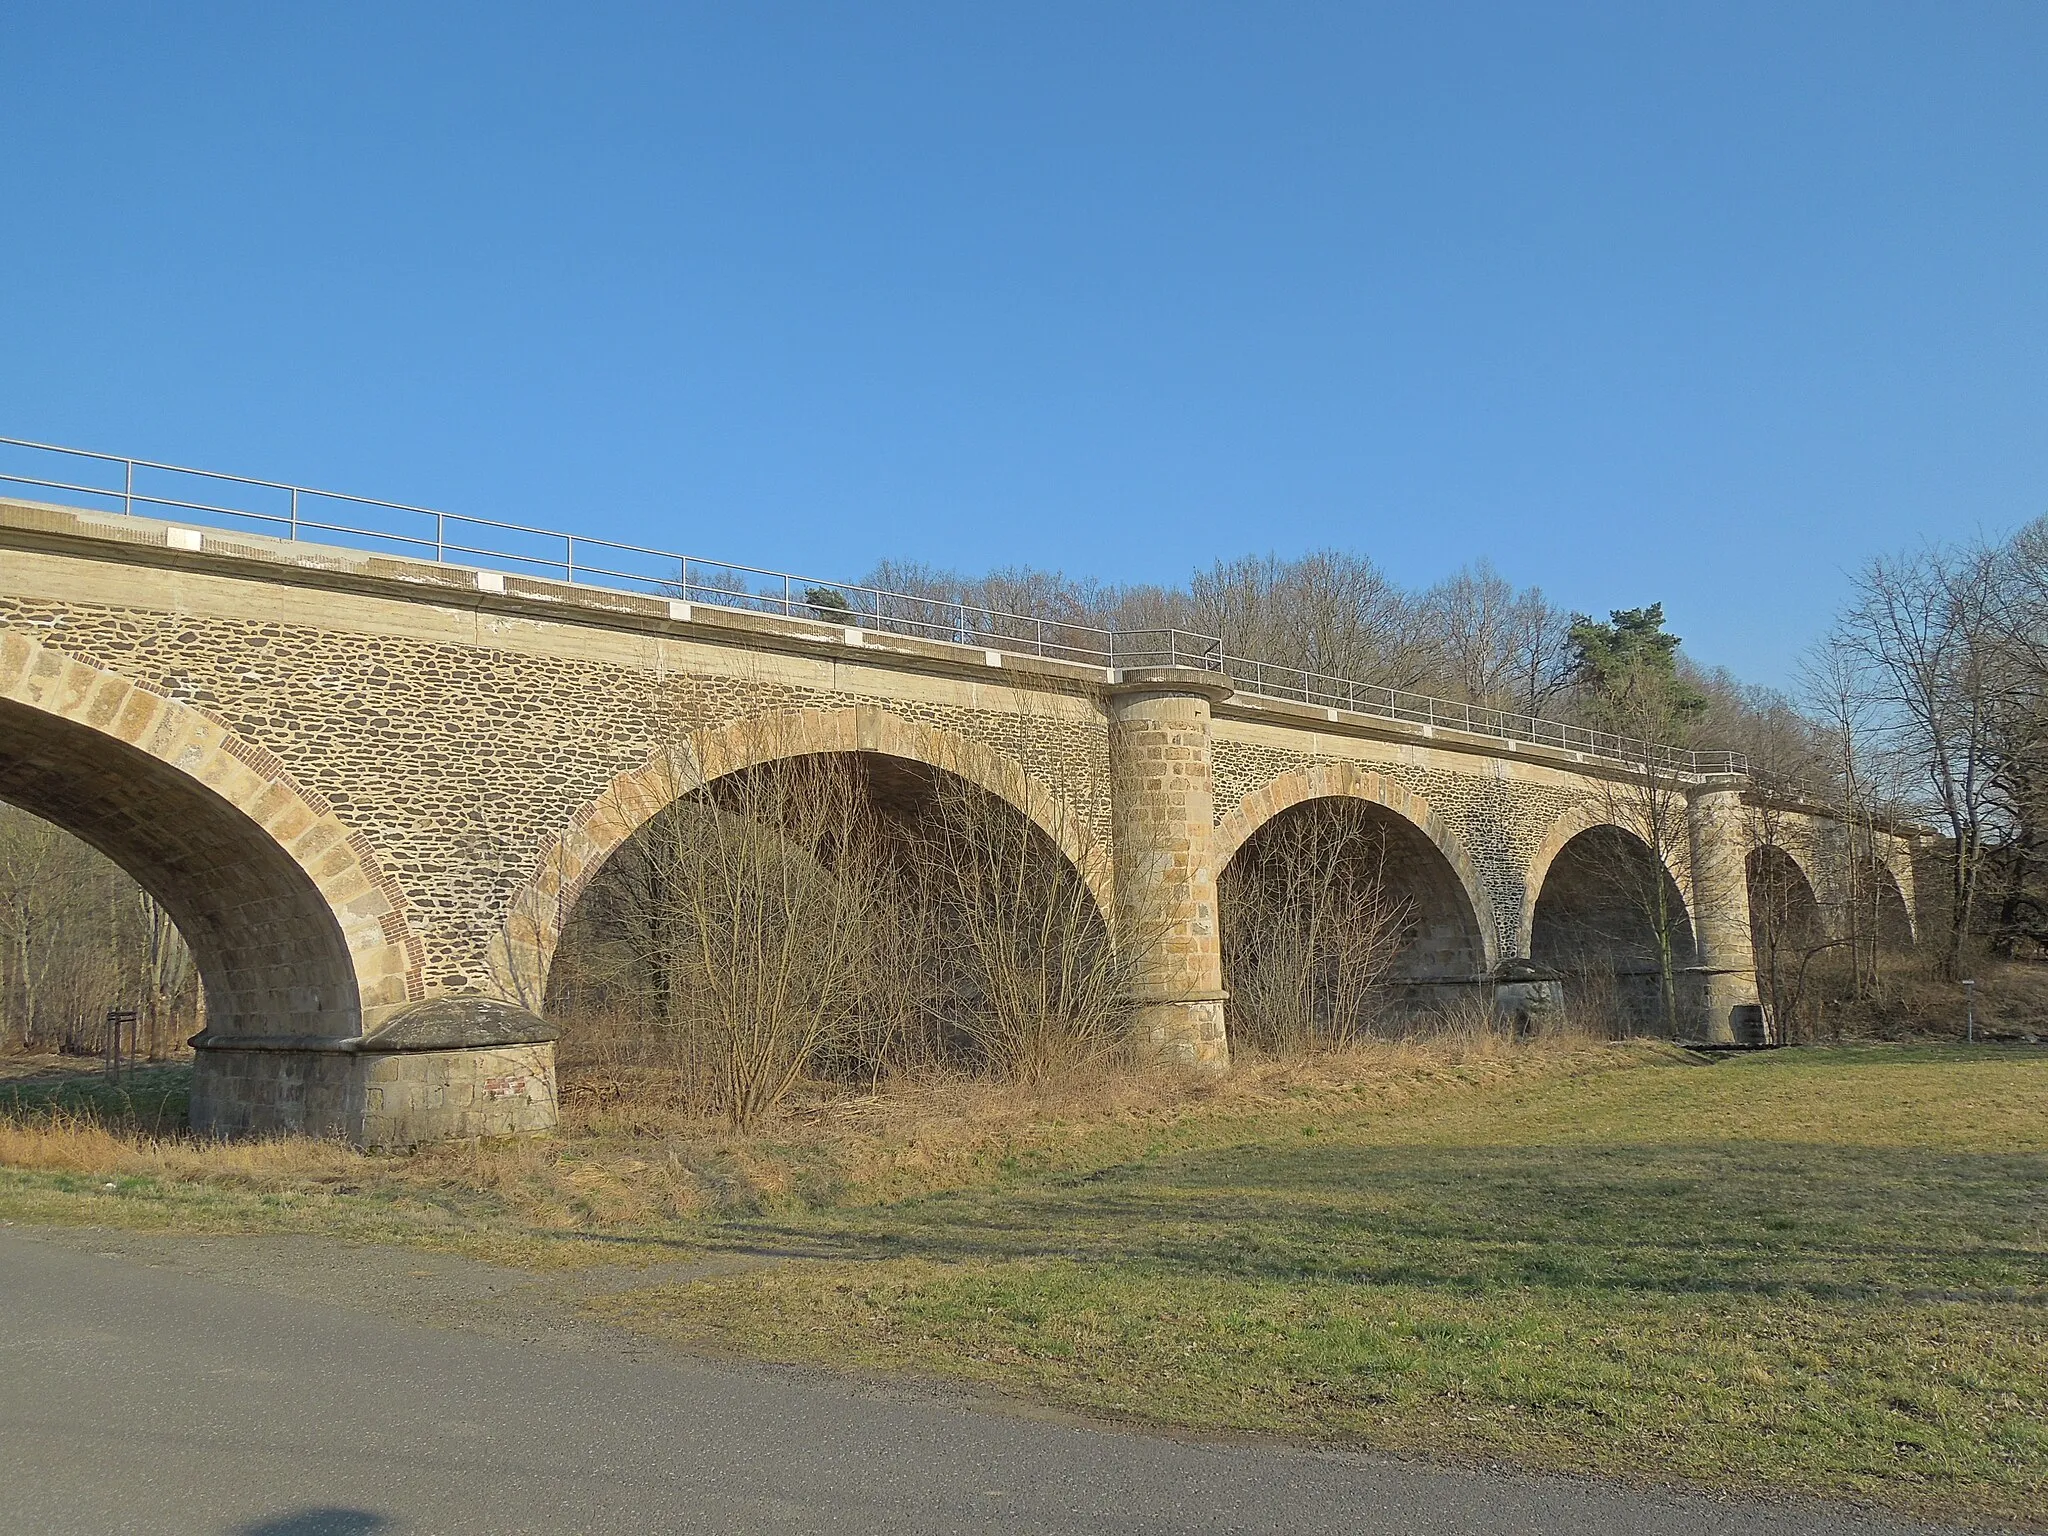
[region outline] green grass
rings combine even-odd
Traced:
[[[754,1255],[760,1267],[692,1285],[649,1286],[589,1303],[615,1322],[703,1347],[780,1360],[963,1380],[1101,1414],[1206,1430],[1255,1430],[1326,1443],[1750,1491],[1851,1497],[1922,1513],[2042,1522],[2048,1506],[2048,1051],[1882,1047],[1775,1052],[1703,1065],[1668,1048],[1359,1061],[1356,1079],[1320,1069],[1191,1100],[1139,1100],[1113,1113],[1080,1099],[983,1135],[889,1109],[873,1135],[792,1123],[753,1140],[571,1126],[560,1139],[378,1159],[308,1143],[215,1149],[144,1141],[18,1140],[44,1166],[0,1168],[0,1219],[220,1231],[305,1231],[448,1248],[530,1266],[696,1252]],[[143,1127],[183,1088],[167,1075],[155,1108],[139,1081],[124,1104],[71,1102],[104,1086],[0,1085],[0,1151],[10,1092],[18,1126],[56,1111]]]
[[[794,1247],[817,1260],[756,1275],[629,1293],[603,1305],[630,1325],[769,1357],[966,1378],[1101,1412],[1184,1426],[1274,1431],[1323,1441],[1735,1487],[1857,1497],[1928,1512],[2041,1519],[2048,1482],[2048,1055],[1894,1049],[1771,1054],[1712,1066],[1652,1065],[1436,1100],[1407,1111],[1267,1120],[1236,1144],[1169,1150],[1083,1176],[1025,1177],[886,1206],[815,1212],[726,1228],[728,1245]]]
[[[153,1135],[175,1130],[186,1123],[193,1069],[187,1064],[156,1064],[131,1067],[115,1078],[85,1067],[11,1079],[0,1079],[0,1116],[17,1120],[56,1115],[88,1118],[96,1122]]]

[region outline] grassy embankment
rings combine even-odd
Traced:
[[[2042,1520],[2048,1477],[2048,1052],[1887,1047],[1774,1053],[1706,1067],[1659,1048],[1498,1049],[1380,1052],[1306,1066],[1269,1066],[1207,1091],[1147,1079],[1038,1097],[963,1084],[816,1108],[747,1143],[619,1106],[580,1109],[558,1142],[375,1159],[306,1144],[214,1149],[50,1118],[32,1101],[0,1126],[0,1218],[247,1230],[309,1229],[452,1246],[520,1263],[572,1262],[590,1250],[798,1254],[737,1275],[613,1294],[597,1305],[624,1325],[706,1346],[787,1360],[966,1379],[1093,1411],[1188,1427],[1272,1431],[1343,1444],[1748,1489],[1852,1496],[1926,1512]]]

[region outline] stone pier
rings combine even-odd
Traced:
[[[1220,1071],[1228,1068],[1216,870],[1213,861],[1214,795],[1212,757],[1212,705],[1230,696],[1231,688],[1214,674],[1184,667],[1129,671],[1107,693],[1117,940],[1138,973],[1139,1029],[1162,1058],[1193,1067]]]
[[[1748,848],[1743,805],[1743,785],[1738,781],[1703,785],[1691,795],[1688,811],[1692,891],[1690,895],[1701,989],[1699,1028],[1707,1044],[1734,1044],[1742,1033],[1738,1026],[1745,1016],[1760,1019],[1746,865]]]

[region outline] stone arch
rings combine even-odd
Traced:
[[[1581,803],[1563,812],[1553,820],[1543,840],[1529,860],[1523,884],[1523,906],[1518,938],[1523,956],[1532,956],[1536,911],[1544,884],[1555,861],[1565,848],[1583,833],[1606,827],[1634,839],[1648,852],[1648,845],[1593,806]],[[1667,863],[1664,870],[1683,898],[1686,886]],[[1689,942],[1697,941],[1691,930],[1692,918],[1689,900],[1685,906]]]
[[[410,929],[402,893],[360,834],[352,832],[319,794],[296,783],[278,758],[207,713],[15,632],[0,633],[0,797],[73,833],[115,861],[163,904],[191,946],[205,987],[209,1036],[338,1040],[360,1036],[423,994],[423,949]]]
[[[1788,967],[1794,978],[1813,952],[1823,945],[1828,934],[1819,899],[1807,868],[1782,844],[1767,841],[1752,848],[1745,857],[1745,877],[1751,944],[1759,988],[1776,1008],[1788,986]]]
[[[1286,811],[1318,799],[1358,800],[1380,807],[1427,839],[1441,857],[1462,896],[1482,967],[1491,967],[1498,959],[1498,934],[1478,871],[1457,834],[1439,817],[1427,800],[1404,785],[1377,772],[1346,763],[1324,763],[1286,773],[1247,795],[1220,821],[1212,835],[1212,852],[1218,876],[1258,831]]]
[[[1870,909],[1875,919],[1877,948],[1887,952],[1901,952],[1912,948],[1918,939],[1912,906],[1907,899],[1897,875],[1888,862],[1883,862],[1868,871],[1864,877],[1873,884]]]
[[[739,769],[819,754],[869,754],[898,758],[954,776],[1010,805],[1053,842],[1076,869],[1106,920],[1111,910],[1111,860],[1073,810],[1015,762],[986,745],[951,731],[902,718],[876,706],[860,705],[834,709],[801,709],[754,717],[693,736],[673,754],[658,751],[643,766],[618,774],[607,788],[572,817],[570,827],[542,852],[534,871],[511,900],[506,921],[492,941],[490,964],[494,983],[505,998],[540,1009],[555,952],[578,897],[610,856],[667,806]]]
[[[1568,997],[1628,1030],[1678,1028],[1697,1005],[1699,938],[1687,893],[1667,863],[1637,834],[1583,807],[1560,818],[1533,861],[1524,923],[1528,955],[1537,965],[1565,973]],[[1660,883],[1673,920],[1670,933],[1676,995],[1667,999],[1663,993],[1661,947],[1646,898],[1653,893],[1653,882]]]

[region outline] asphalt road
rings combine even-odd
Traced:
[[[242,1536],[448,1536],[534,1532],[1073,1532],[1401,1533],[1576,1533],[1580,1536],[1897,1536],[1925,1529],[1819,1505],[1756,1506],[1557,1479],[1456,1470],[1268,1445],[1194,1442],[994,1411],[944,1396],[659,1352],[645,1359],[553,1341],[533,1322],[524,1338],[469,1333],[233,1278],[236,1249],[215,1243],[211,1273],[190,1273],[136,1251],[95,1253],[91,1237],[0,1229],[0,1532]]]

